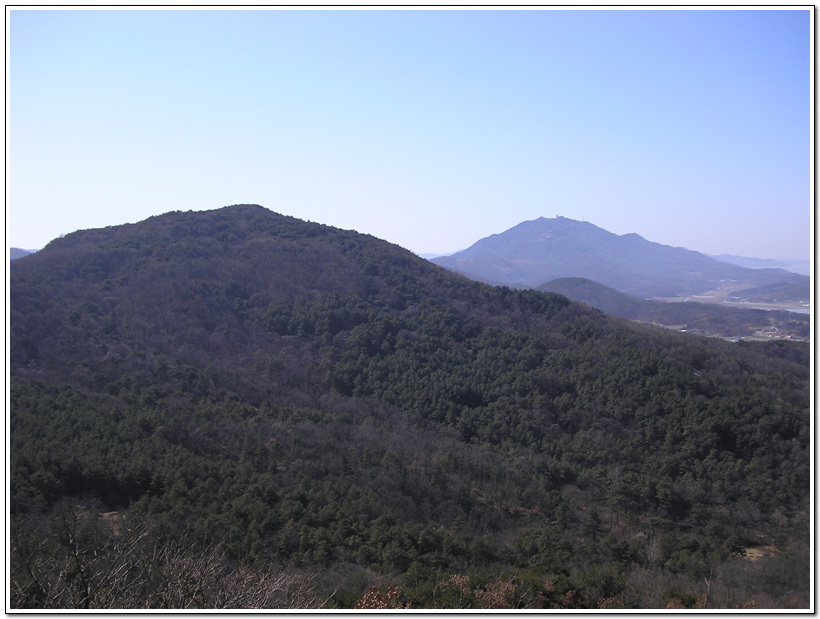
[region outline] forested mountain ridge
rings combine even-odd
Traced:
[[[95,364],[93,371],[111,371],[132,376],[141,369],[120,367],[120,350],[129,355],[137,349],[150,349],[153,354],[196,358],[211,364],[215,350],[227,357],[246,354],[248,346],[269,331],[263,323],[275,309],[271,302],[311,301],[332,293],[351,296],[392,297],[397,294],[369,262],[373,244],[380,245],[394,277],[405,277],[419,269],[434,273],[439,270],[414,258],[411,253],[375,239],[274,214],[257,206],[237,206],[201,215],[177,212],[151,218],[139,224],[76,232],[51,242],[44,250],[15,263],[12,272],[12,361],[17,369],[65,372],[67,367],[62,352],[81,365]],[[50,313],[46,321],[31,318],[47,306]],[[60,304],[52,303],[52,296],[62,299]]]
[[[536,608],[804,606],[808,604],[809,346],[792,342],[732,344],[679,335],[614,319],[555,294],[497,288],[467,280],[375,238],[278,215],[246,204],[208,212],[170,213],[128,226],[76,232],[12,264],[10,276],[12,589],[14,606],[317,606],[509,607]],[[274,595],[261,596],[272,564],[289,576]],[[242,573],[232,598],[215,583]],[[295,595],[311,575],[312,596]]]
[[[551,219],[542,217],[535,220],[523,222],[501,233],[481,239],[465,250],[433,259],[435,263],[481,281],[534,288],[556,278],[577,277],[586,278],[639,298],[664,297],[701,293],[718,287],[722,281],[732,280],[748,288],[777,286],[782,299],[809,299],[809,277],[774,268],[750,269],[716,260],[697,252],[678,247],[672,247],[649,241],[635,233],[616,235],[588,222],[581,222],[562,217]]]

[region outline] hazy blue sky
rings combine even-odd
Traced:
[[[238,203],[257,203],[281,213],[378,236],[418,252],[449,252],[538,216],[583,218],[615,233],[637,232],[650,240],[705,252],[788,259],[809,259],[811,207],[810,114],[811,10],[529,11],[169,11],[11,10],[10,15],[9,161],[7,171],[7,240],[10,245],[32,249],[73,230],[133,222],[171,210],[205,210]]]

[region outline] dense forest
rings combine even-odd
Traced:
[[[376,238],[281,216],[258,206],[242,205],[206,212],[174,212],[135,224],[69,234],[10,266],[10,608],[809,608],[810,346],[804,342],[724,342],[631,323],[551,293],[495,287],[467,280]]]

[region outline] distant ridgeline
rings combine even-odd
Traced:
[[[770,268],[778,268],[783,269],[804,275],[810,275],[810,260],[783,260],[763,259],[743,257],[725,254],[723,254],[709,257],[711,257],[717,260],[753,269]]]
[[[776,268],[751,269],[713,259],[697,252],[647,241],[637,234],[615,235],[588,222],[580,222],[562,217],[547,219],[542,217],[536,220],[524,222],[504,232],[480,240],[467,249],[448,256],[435,258],[433,262],[478,280],[523,287],[536,287],[558,278],[577,277],[591,280],[638,298],[664,297],[697,294],[716,288],[724,281],[731,280],[748,289],[777,286],[778,299],[810,300],[809,277]],[[755,290],[748,290],[746,294],[755,295]]]
[[[135,224],[71,233],[10,266],[9,606],[13,608],[192,608],[295,607],[354,608],[806,608],[809,604],[810,348],[802,342],[729,342],[674,333],[608,316],[559,294],[490,286],[460,276],[379,239],[275,214],[259,206],[240,205],[207,212],[173,212]],[[561,221],[540,223],[543,235],[592,226]],[[626,238],[639,261],[645,240]]]
[[[10,259],[12,260],[20,258],[33,253],[37,250],[28,250],[12,247],[10,250]]]

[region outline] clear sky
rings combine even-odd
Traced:
[[[206,210],[237,203],[257,203],[282,214],[372,234],[417,252],[448,253],[538,216],[583,219],[618,234],[636,232],[650,240],[713,254],[726,253],[763,258],[808,259],[810,251],[811,192],[811,10],[526,10],[291,11],[287,10],[8,10],[7,139],[7,245],[32,249],[73,230],[133,222],[171,210]]]

